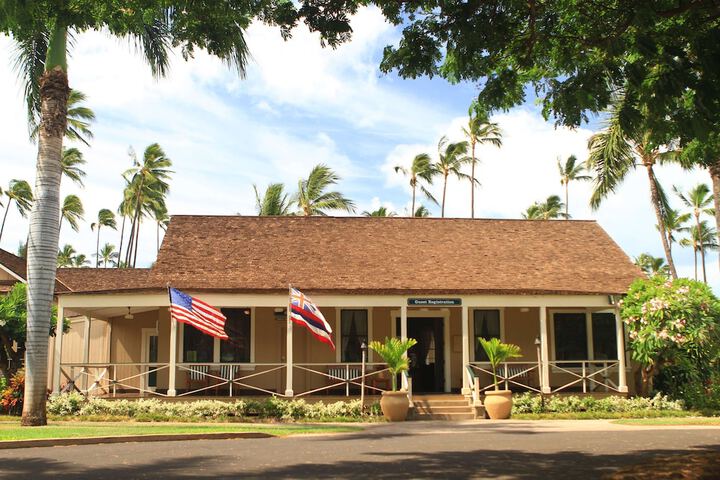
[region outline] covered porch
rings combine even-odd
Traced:
[[[223,310],[228,318],[226,328],[230,342],[216,340],[170,318],[166,293],[133,294],[70,294],[59,296],[59,314],[74,317],[72,332],[55,337],[52,388],[55,393],[77,389],[85,394],[110,397],[153,396],[165,398],[202,396],[225,397],[256,395],[271,395],[289,398],[318,395],[349,396],[376,395],[390,388],[390,377],[385,364],[370,350],[363,369],[361,344],[391,336],[416,338],[419,344],[410,351],[411,370],[399,380],[410,393],[461,393],[474,402],[481,402],[483,392],[494,387],[490,367],[476,339],[495,337],[521,346],[522,357],[502,365],[497,376],[501,388],[544,393],[581,393],[628,394],[627,371],[623,329],[613,298],[606,295],[433,295],[418,297],[398,295],[326,295],[309,293],[334,329],[336,352],[316,340],[300,327],[287,329],[286,310],[287,294],[231,294],[188,292]]]

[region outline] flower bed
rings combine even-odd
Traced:
[[[659,394],[652,398],[640,397],[626,398],[615,396],[611,396],[603,398],[568,396],[548,396],[543,399],[539,394],[524,393],[514,396],[513,414],[575,413],[618,414],[633,412],[681,412],[685,410],[683,402],[668,399],[668,397]]]

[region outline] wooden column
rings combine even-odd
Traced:
[[[615,316],[618,365],[619,372],[618,379],[618,390],[623,393],[627,393],[628,391],[626,373],[626,364],[625,343],[623,323],[619,312],[619,308],[614,309]]]
[[[84,324],[83,349],[83,363],[88,365],[89,361],[90,344],[91,326],[91,322],[92,320],[90,316],[86,316]],[[82,388],[83,390],[87,390],[88,386],[88,375],[89,371],[87,367],[83,367],[87,375],[83,375]]]
[[[462,388],[461,393],[466,396],[471,394],[471,388],[473,387],[470,383],[466,370],[468,365],[470,362],[470,346],[469,323],[469,314],[467,306],[462,306],[461,310],[462,312],[461,318],[462,344]]]
[[[541,305],[539,314],[540,320],[541,357],[542,370],[541,381],[541,391],[544,393],[551,393],[550,379],[549,350],[547,320],[547,308]]]
[[[176,385],[177,355],[177,333],[178,325],[176,320],[171,315],[170,330],[169,367],[169,382],[167,396],[173,397],[177,395]]]
[[[60,394],[61,372],[62,350],[64,318],[64,308],[60,300],[58,301],[57,314],[57,320],[54,346],[53,371],[52,379],[53,377],[53,394]]]
[[[286,383],[285,396],[290,397],[294,397],[293,382],[293,323],[290,317],[290,308],[288,305],[287,314],[286,341]]]
[[[401,305],[400,331],[400,336],[402,340],[407,339],[407,305]],[[403,375],[402,378],[402,388],[406,390],[408,389],[407,377]],[[407,356],[407,351],[404,355]]]

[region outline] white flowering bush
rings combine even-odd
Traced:
[[[604,398],[569,396],[549,396],[544,399],[538,394],[528,392],[513,396],[513,413],[517,414],[530,413],[576,413],[585,412],[608,413],[621,413],[647,411],[684,411],[684,405],[682,401],[671,400],[666,396],[659,394],[652,398],[644,397],[627,398],[618,396],[611,396]]]
[[[139,419],[162,420],[174,419],[175,420],[186,419],[190,421],[211,420],[233,418],[256,418],[282,420],[313,420],[360,419],[364,416],[359,399],[347,402],[340,401],[328,404],[322,402],[310,403],[300,399],[287,400],[275,397],[261,400],[237,400],[230,402],[215,400],[202,400],[182,402],[163,401],[158,399],[122,400],[112,400],[96,398],[87,399],[78,393],[71,393],[50,397],[47,408],[49,414],[60,416],[82,416],[125,417]],[[379,409],[370,407],[370,416],[379,415]]]
[[[660,276],[644,280],[637,280],[631,286],[626,296],[620,303],[622,317],[625,323],[633,359],[641,365],[642,385],[641,393],[646,396],[652,391],[654,378],[665,365],[681,362],[691,357],[695,358],[699,357],[698,352],[704,353],[717,349],[719,336],[718,321],[720,317],[720,303],[708,286],[703,283],[686,279],[668,280]]]

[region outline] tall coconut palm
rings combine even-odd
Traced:
[[[108,227],[116,231],[117,227],[115,215],[110,209],[101,209],[98,213],[97,220],[91,224],[91,231],[95,231],[97,228],[96,245],[96,250],[95,254],[96,260],[96,268],[99,268],[99,253],[100,231],[102,227]]]
[[[564,204],[558,195],[551,195],[543,202],[536,202],[527,209],[522,215],[523,219],[534,220],[549,220],[563,218],[567,219],[566,214],[564,211]]]
[[[100,250],[96,256],[104,268],[110,266],[112,267],[116,265],[118,257],[118,253],[115,249],[115,246],[107,242]]]
[[[423,183],[428,185],[432,185],[434,176],[437,174],[429,154],[422,153],[415,156],[409,168],[402,166],[393,167],[396,173],[400,172],[404,175],[409,177],[409,182],[412,192],[411,212],[415,212],[416,195],[416,191],[418,187],[423,195],[429,200],[437,205],[438,203],[436,199]]]
[[[66,244],[62,249],[58,251],[57,258],[57,267],[72,267],[74,264],[74,258],[77,253],[75,249],[70,245]]]
[[[76,148],[69,148],[65,150],[64,148],[61,162],[62,174],[69,179],[82,187],[84,186],[83,179],[87,173],[79,166],[86,164],[86,160],[84,158],[82,153]]]
[[[353,201],[347,198],[339,192],[335,191],[327,191],[329,187],[338,183],[340,177],[325,165],[319,164],[314,167],[307,179],[300,180],[298,186],[298,191],[293,201],[298,205],[301,214],[305,216],[318,215],[327,215],[326,210],[343,210],[351,213],[355,211],[355,205]]]
[[[73,194],[70,194],[65,197],[61,211],[60,223],[58,229],[61,230],[62,222],[65,221],[69,224],[74,231],[79,232],[79,221],[84,220],[84,208],[82,202],[79,197]]]
[[[642,253],[635,258],[634,263],[647,275],[651,277],[657,275],[661,275],[665,277],[669,276],[669,271],[664,258],[660,257],[655,257],[646,253]]]
[[[268,186],[261,197],[256,185],[252,185],[255,194],[257,214],[260,216],[279,216],[292,215],[292,201],[289,194],[285,192],[283,183],[273,183]]]
[[[701,218],[703,214],[714,216],[714,210],[712,207],[714,200],[709,187],[706,184],[702,183],[697,185],[686,194],[681,191],[677,186],[673,186],[673,190],[681,201],[686,207],[691,209],[696,228],[700,230]],[[699,244],[703,268],[703,281],[707,284],[707,279],[705,269],[705,250],[702,243]]]
[[[122,219],[120,231],[120,241],[118,251],[118,258],[121,259],[122,257],[123,246],[126,220],[132,216],[132,207],[134,199],[132,189],[129,188],[129,181],[123,177],[126,182],[126,187],[123,191],[123,195],[124,197],[118,208],[117,212],[121,217]],[[117,266],[119,269],[122,265],[126,265],[124,262],[118,261]]]
[[[421,205],[413,212],[413,217],[418,217],[422,218],[426,217],[430,217],[431,215],[430,211],[425,207],[425,206]]]
[[[85,254],[78,254],[73,258],[73,262],[72,266],[75,268],[83,268],[87,267],[90,263]]]
[[[664,212],[668,207],[668,202],[655,174],[654,167],[667,161],[671,161],[677,158],[676,152],[665,150],[650,141],[651,136],[650,132],[639,129],[635,131],[626,131],[621,127],[619,101],[610,106],[609,118],[603,131],[595,134],[589,140],[590,155],[587,163],[588,169],[594,173],[594,188],[590,202],[592,209],[598,209],[602,200],[614,192],[630,172],[639,165],[645,168],[649,183],[651,204],[655,212],[657,224],[662,226],[660,233],[661,240],[670,272],[673,278],[677,278],[677,273],[671,253],[666,231],[663,224]]]
[[[699,225],[693,225],[689,230],[690,236],[680,241],[680,245],[692,248],[694,254],[695,280],[698,280],[698,253],[714,250],[718,250],[718,243],[715,230],[709,226],[707,221],[703,220]],[[706,268],[704,256],[701,256],[701,263],[704,281],[706,284]]]
[[[560,182],[565,191],[565,219],[569,218],[569,183],[572,181],[588,181],[592,179],[592,177],[584,174],[586,170],[585,162],[577,163],[577,157],[574,155],[570,155],[563,164],[559,158],[557,160],[557,164],[560,176]]]
[[[664,213],[664,218],[663,225],[656,225],[657,231],[662,231],[664,230],[667,236],[671,254],[672,254],[672,244],[678,242],[678,237],[675,235],[690,230],[685,226],[692,216],[688,213],[681,214],[679,211],[669,208]]]
[[[10,183],[8,188],[2,192],[7,198],[7,202],[3,218],[2,225],[0,225],[0,239],[1,241],[8,213],[11,207],[12,202],[14,201],[17,210],[23,218],[26,218],[28,212],[31,208],[34,200],[32,189],[27,181],[14,179]]]
[[[65,137],[69,140],[77,140],[89,147],[89,139],[93,139],[93,134],[90,129],[90,125],[95,119],[95,114],[91,109],[83,105],[86,100],[86,95],[78,90],[71,89],[69,93],[67,104],[67,125],[65,133]],[[37,140],[38,130],[37,119],[33,116],[30,123],[31,129],[30,137],[33,142]]]
[[[155,222],[156,226],[156,252],[160,253],[159,252],[160,246],[160,231],[166,231],[170,221],[170,217],[168,213],[163,197],[162,201],[154,202],[151,208],[153,218]]]
[[[475,171],[478,160],[476,156],[476,145],[490,144],[498,148],[502,146],[502,132],[498,124],[490,121],[488,114],[474,101],[471,105],[468,112],[469,117],[467,126],[463,127],[463,132],[468,140],[471,152],[470,156],[471,172],[470,176],[471,190],[471,218],[474,218],[475,204],[475,194],[476,180]]]
[[[361,215],[368,217],[394,217],[398,215],[394,212],[388,210],[387,207],[380,207],[373,211],[363,211]]]
[[[471,161],[467,156],[468,142],[464,141],[452,143],[448,141],[447,137],[443,136],[438,143],[438,160],[434,165],[434,169],[443,179],[443,191],[441,205],[441,218],[445,216],[446,195],[447,189],[448,178],[451,174],[459,179],[470,179],[470,176],[461,171],[462,166]],[[480,183],[475,178],[472,183]]]
[[[129,208],[132,220],[130,228],[130,235],[125,260],[126,265],[134,267],[136,265],[140,225],[143,217],[152,214],[153,209],[160,203],[164,203],[169,187],[168,182],[172,173],[170,169],[172,162],[158,144],[154,142],[145,149],[142,162],[139,161],[133,151],[130,151],[134,166],[123,174],[127,184],[125,196],[132,198]]]

